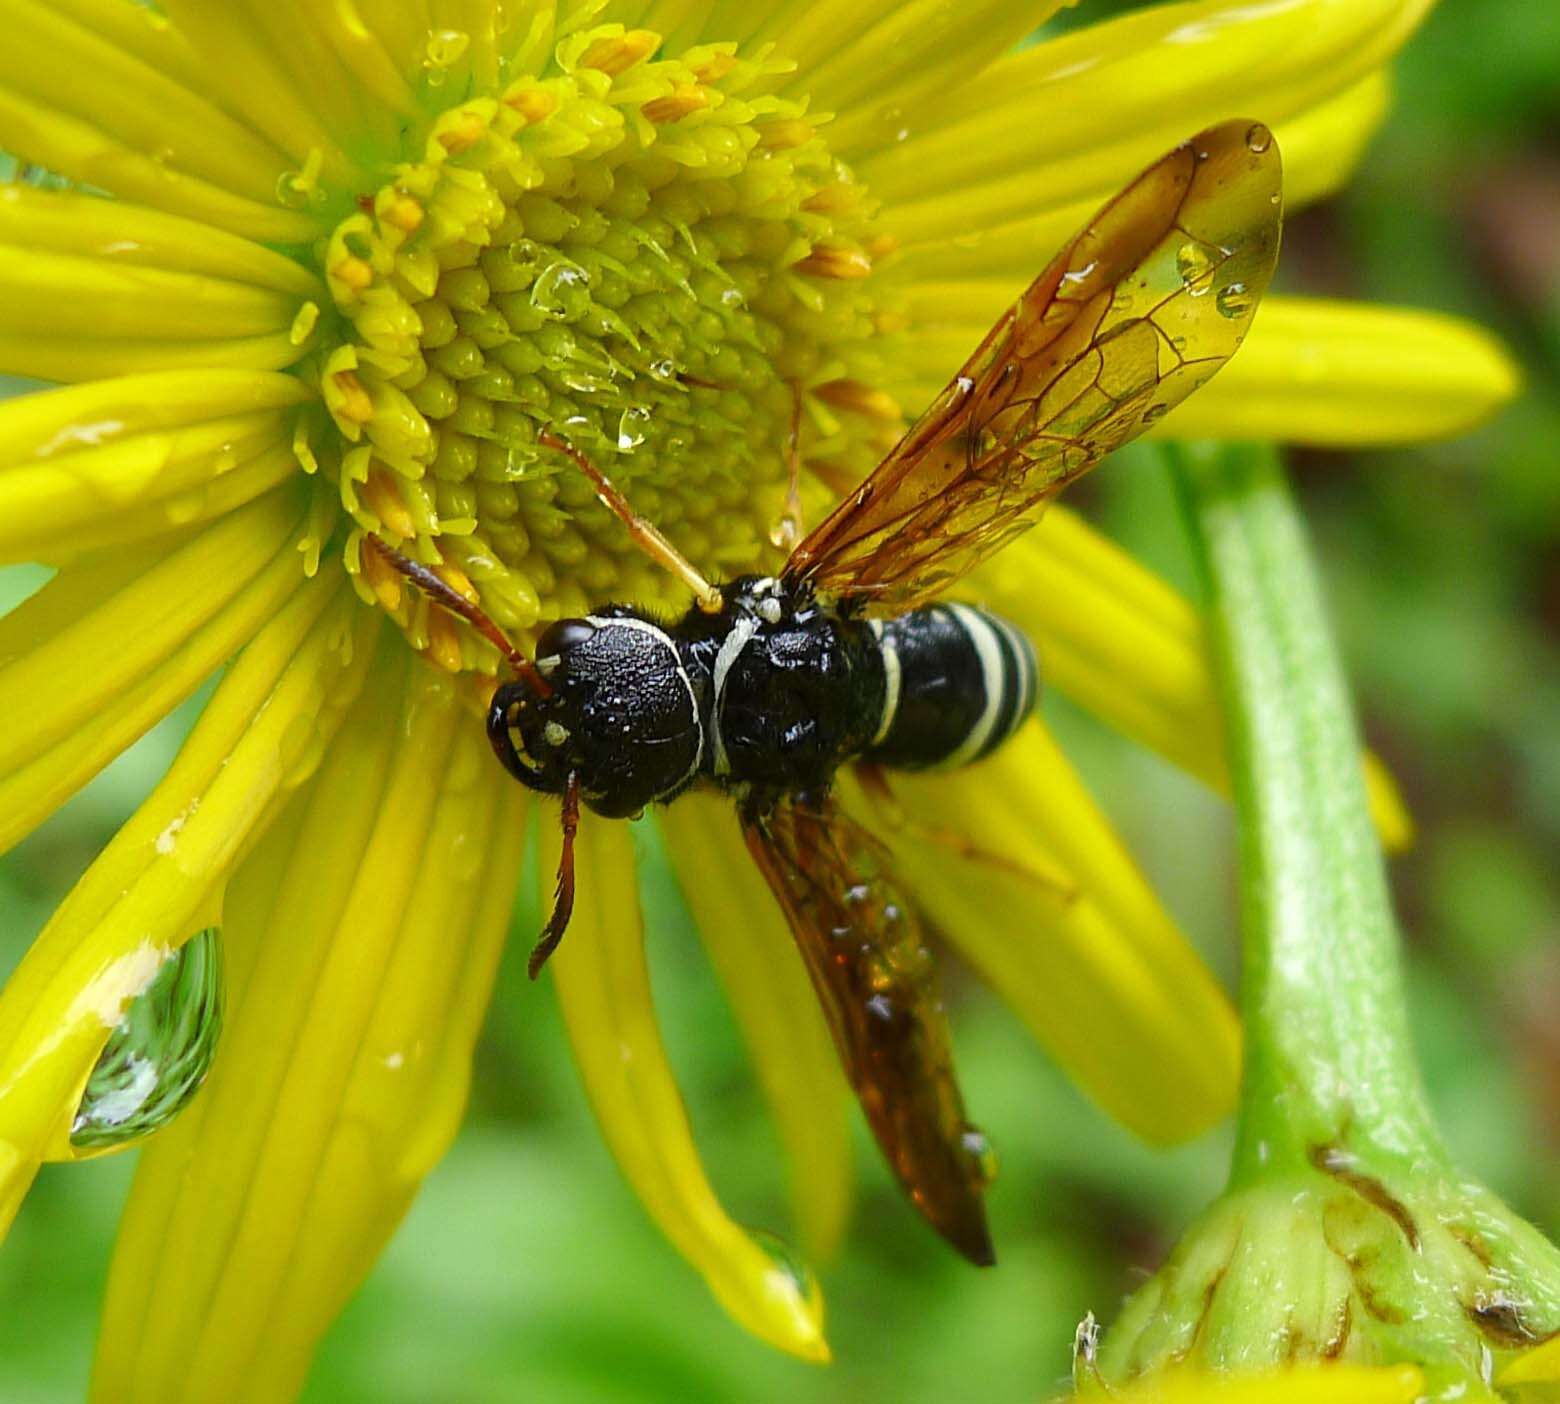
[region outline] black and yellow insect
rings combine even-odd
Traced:
[[[556,906],[532,961],[533,976],[564,933],[573,900],[572,840],[580,804],[617,819],[701,785],[734,799],[752,855],[785,912],[830,1024],[846,1073],[891,1167],[919,1210],[956,1249],[979,1265],[994,1261],[983,1209],[984,1142],[967,1121],[952,1065],[935,968],[914,909],[897,886],[881,845],[839,810],[830,789],[840,767],[920,768],[971,763],[995,749],[1032,711],[1038,672],[1029,642],[1010,624],[970,606],[936,601],[968,571],[1032,525],[1061,490],[1204,384],[1239,347],[1276,263],[1280,224],[1280,159],[1269,131],[1240,120],[1210,128],[1163,157],[1121,192],[1052,260],[885,460],[794,548],[779,574],[712,586],[570,445],[542,436],[586,472],[638,542],[695,588],[696,602],[681,619],[665,623],[624,605],[552,624],[526,659],[479,610],[429,572],[370,537],[370,546],[501,647],[516,675],[494,693],[487,728],[499,760],[526,787],[562,797],[565,839]]]

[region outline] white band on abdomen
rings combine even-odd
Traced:
[[[879,620],[870,620],[869,626],[877,641],[882,661],[885,685],[884,700],[878,727],[870,743],[873,748],[880,745],[888,735],[898,710],[902,684],[902,669],[897,650],[892,642],[885,640],[883,623]]]
[[[966,764],[982,753],[990,740],[1000,714],[1006,670],[1001,642],[990,620],[981,612],[960,604],[950,603],[942,606],[960,624],[975,650],[980,663],[985,697],[982,713],[958,748],[941,763],[950,768]]]

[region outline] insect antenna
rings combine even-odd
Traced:
[[[636,545],[690,587],[701,609],[708,613],[719,612],[723,602],[721,592],[700,573],[651,522],[639,515],[600,469],[570,444],[547,432],[538,435],[538,443],[565,455],[584,473],[594,486],[598,498],[626,527]]]
[[[545,963],[559,945],[571,918],[575,891],[574,846],[579,820],[580,788],[578,772],[570,772],[562,798],[561,828],[562,839],[553,910],[539,940],[529,956],[527,967],[529,979],[537,979]]]
[[[543,698],[552,696],[552,689],[535,666],[508,638],[496,623],[478,606],[457,592],[432,570],[400,553],[371,532],[363,535],[364,546],[413,583],[434,602],[465,619],[499,650],[517,676],[523,679]]]

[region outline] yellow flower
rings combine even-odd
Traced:
[[[1241,114],[1272,123],[1285,150],[1290,204],[1327,193],[1345,177],[1386,100],[1382,66],[1423,15],[1424,0],[1171,4],[1010,53],[1055,4],[627,0],[237,1],[0,0],[0,140],[28,176],[0,189],[0,373],[66,383],[0,407],[0,559],[58,566],[50,583],[0,624],[0,835],[10,845],[231,658],[171,771],[70,892],[0,997],[0,1224],[9,1222],[41,1160],[97,1152],[71,1138],[90,1077],[124,1012],[195,933],[221,926],[228,1022],[207,1087],[143,1155],[112,1270],[95,1389],[109,1399],[285,1397],[456,1129],[525,839],[528,806],[492,763],[470,709],[495,656],[360,552],[363,532],[384,534],[475,597],[516,636],[609,599],[676,605],[680,598],[537,434],[552,429],[591,454],[700,568],[723,577],[774,558],[793,382],[801,385],[810,511],[862,474],[1068,231],[1149,160],[1210,121]],[[893,834],[918,899],[1096,1100],[1158,1141],[1195,1134],[1232,1105],[1239,1057],[1234,1015],[1042,728],[1034,725],[975,777],[906,783],[904,804],[1024,869],[1067,872],[1076,901]],[[644,966],[627,828],[591,822],[581,828],[578,912],[554,971],[575,1051],[607,1137],[649,1211],[738,1321],[799,1356],[825,1357],[818,1293],[787,1256],[728,1220],[705,1180],[656,1027]],[[1511,365],[1480,331],[1436,316],[1272,298],[1239,360],[1162,431],[1365,443],[1458,431],[1512,393]],[[1185,601],[1061,511],[982,575],[975,588],[1034,635],[1055,684],[1212,784],[1227,783],[1202,627]],[[847,1119],[827,1034],[779,916],[720,804],[691,798],[658,816],[791,1154],[799,1231],[814,1256],[839,1237],[848,1195]],[[540,810],[544,872],[555,826]]]
[[[1082,1372],[1078,1397],[1100,1400],[1111,1399],[1123,1404],[1412,1404],[1426,1397],[1423,1371],[1409,1364],[1380,1367],[1304,1364],[1285,1371],[1229,1376],[1188,1369],[1166,1371],[1159,1376],[1108,1392]]]
[[[1082,1371],[1078,1395],[1069,1397],[1121,1404],[1414,1404],[1428,1398],[1454,1398],[1494,1404],[1504,1398],[1522,1404],[1523,1399],[1542,1400],[1550,1396],[1538,1392],[1523,1394],[1522,1387],[1538,1390],[1560,1384],[1552,1345],[1530,1349],[1495,1378],[1496,1389],[1472,1394],[1464,1383],[1454,1387],[1456,1392],[1436,1394],[1428,1387],[1424,1369],[1408,1363],[1377,1366],[1307,1362],[1282,1370],[1229,1375],[1182,1367],[1108,1391]]]

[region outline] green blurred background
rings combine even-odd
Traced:
[[[1397,66],[1399,103],[1347,196],[1290,222],[1283,279],[1289,287],[1462,312],[1499,330],[1529,369],[1528,395],[1491,426],[1455,444],[1357,457],[1305,452],[1293,460],[1370,741],[1392,764],[1422,831],[1417,849],[1393,865],[1417,1036],[1435,1107],[1462,1161],[1553,1234],[1560,1230],[1560,893],[1560,605],[1560,7],[1527,0],[1446,0]],[[468,1124],[385,1257],[326,1344],[306,1398],[315,1403],[476,1404],[480,1401],[1038,1399],[1065,1376],[1073,1327],[1086,1309],[1106,1319],[1221,1184],[1227,1132],[1168,1154],[1137,1146],[1061,1079],[1008,1012],[957,970],[950,979],[964,1087],[1003,1160],[990,1208],[1002,1266],[982,1275],[957,1262],[902,1206],[861,1133],[858,1219],[840,1260],[823,1270],[836,1365],[822,1370],[783,1359],[741,1335],[647,1221],[598,1140],[573,1075],[551,989],[524,980],[524,957],[538,914],[522,909],[482,1045]],[[133,1158],[45,1169],[0,1259],[0,1404],[48,1404],[82,1397],[110,1246]],[[644,833],[656,994],[712,1176],[738,1219],[784,1228],[782,1167],[731,1022],[649,832]],[[1183,924],[1225,977],[1233,978],[1234,891],[1229,816],[1221,802],[1052,695],[1045,711]],[[192,712],[184,708],[0,864],[0,970],[11,968],[60,896],[166,765]],[[1149,454],[1094,476],[1075,499],[1120,540],[1189,590],[1192,586],[1168,486]],[[38,574],[0,574],[5,603],[28,591]],[[1086,3],[1064,22],[1087,22],[1109,7]]]

